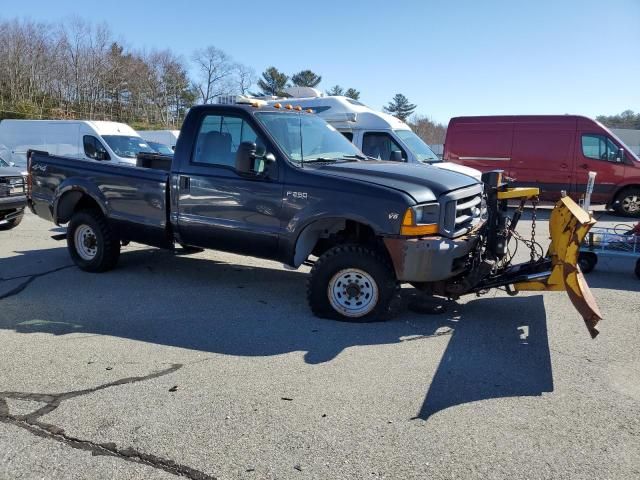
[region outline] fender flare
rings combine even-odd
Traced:
[[[104,215],[107,216],[109,210],[107,200],[97,187],[85,179],[75,179],[71,178],[66,180],[56,189],[53,206],[53,219],[55,224],[66,223],[69,219],[71,213],[79,201],[85,196],[91,198],[99,207]],[[74,193],[80,194],[76,199]]]
[[[297,268],[305,261],[315,246],[323,231],[335,229],[336,232],[343,228],[349,220],[369,227],[376,235],[380,232],[365,219],[357,215],[328,215],[317,216],[310,219],[297,229],[299,233],[296,236],[291,255],[291,265]]]

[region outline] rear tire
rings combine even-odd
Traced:
[[[635,272],[636,276],[640,279],[640,259],[638,260],[637,261],[635,267]]]
[[[7,223],[0,224],[0,231],[5,231],[10,230],[16,227],[22,222],[24,216],[24,212],[18,215],[18,216],[11,219],[6,222]]]
[[[356,245],[345,245],[332,248],[319,257],[313,266],[307,286],[307,300],[313,314],[319,317],[351,322],[369,322],[385,320],[390,316],[391,305],[396,289],[397,284],[394,272],[386,258],[374,249]]]
[[[82,210],[72,215],[67,232],[67,244],[70,255],[74,262],[80,269],[90,272],[103,272],[111,269],[117,264],[120,253],[120,240],[114,229],[110,226],[102,213],[95,210]]]
[[[591,252],[580,252],[579,254],[578,263],[582,272],[586,274],[591,272],[597,264],[598,258],[596,254]]]
[[[614,211],[619,215],[629,217],[640,217],[640,188],[636,187],[630,187],[620,192],[615,198],[613,205]]]

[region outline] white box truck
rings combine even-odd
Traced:
[[[357,100],[342,96],[325,96],[316,89],[308,87],[292,87],[284,91],[290,96],[286,98],[271,98],[267,100],[269,104],[281,103],[283,106],[290,105],[312,110],[356,145],[365,155],[383,160],[392,160],[413,163],[429,164],[468,175],[480,180],[481,174],[479,170],[449,162],[443,162],[419,136],[415,134],[407,124],[391,115],[373,110]]]
[[[154,153],[147,143],[129,126],[122,123],[106,121],[62,120],[19,120],[5,119],[0,122],[0,155],[6,160],[20,166],[26,165],[26,154],[29,149],[45,151],[53,155],[65,156],[74,158],[123,164],[136,165],[136,155],[141,152]]]

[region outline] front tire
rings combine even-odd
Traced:
[[[332,248],[323,254],[315,263],[311,271],[307,287],[307,299],[312,312],[319,317],[351,322],[368,322],[385,320],[389,317],[391,303],[396,290],[396,281],[394,272],[386,258],[376,250],[356,245],[344,245]]]
[[[83,210],[75,213],[72,217],[67,230],[67,244],[70,255],[75,263],[80,269],[90,272],[102,272],[112,269],[117,263],[120,253],[120,241],[116,232],[109,224],[103,214],[95,210]]]
[[[619,215],[629,217],[640,217],[640,188],[636,187],[632,187],[624,190],[616,196],[613,206],[615,212]]]

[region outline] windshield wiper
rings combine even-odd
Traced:
[[[309,163],[324,163],[333,162],[337,162],[341,159],[335,158],[334,158],[317,157],[309,160],[305,159],[302,163],[306,164]]]
[[[343,155],[343,158],[353,159],[366,160],[367,158],[366,156],[358,154],[350,154],[346,155]]]

